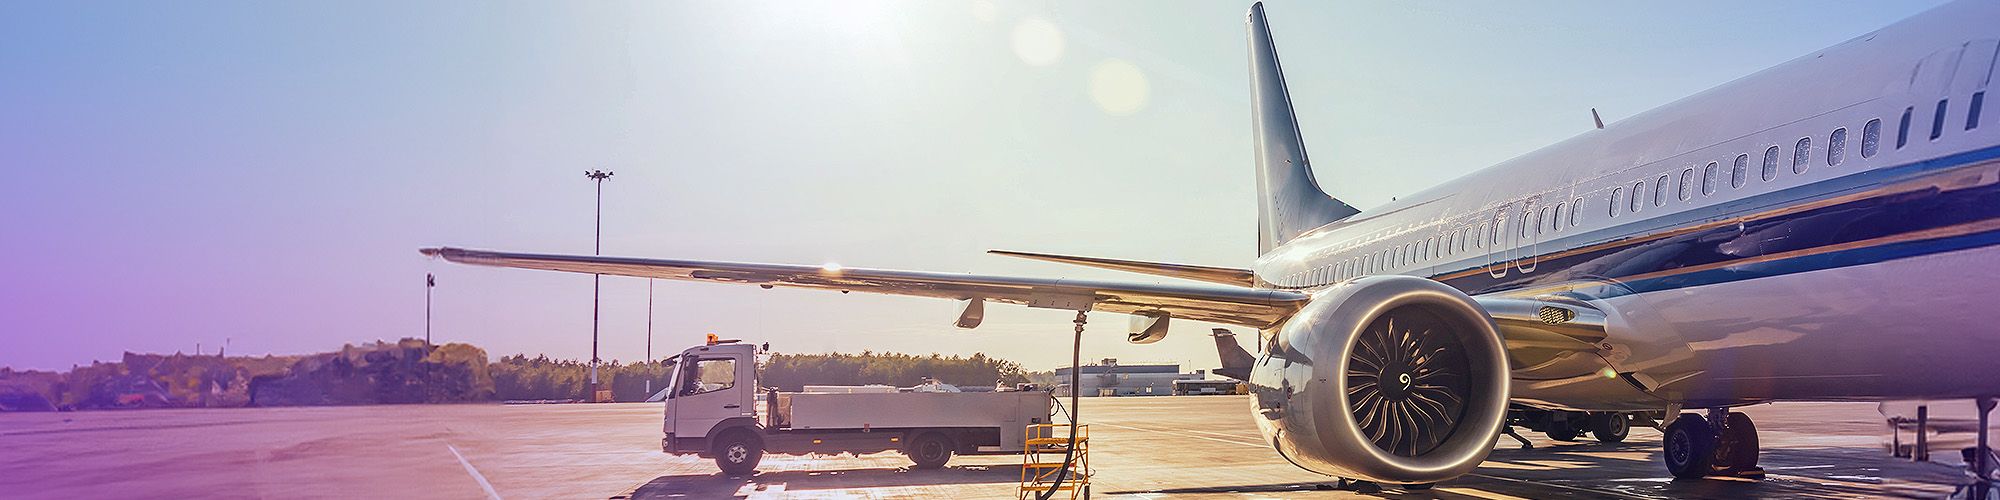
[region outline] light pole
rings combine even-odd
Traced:
[[[590,363],[589,393],[588,398],[595,402],[599,384],[598,374],[600,361],[598,353],[599,301],[601,289],[601,275],[593,274],[592,356]],[[601,255],[601,222],[602,200],[602,182],[613,175],[612,171],[590,170],[585,173],[586,177],[594,180],[596,185],[595,232],[593,255]]]
[[[646,378],[646,393],[649,398],[652,396],[651,386],[652,375],[650,371],[650,366],[653,360],[652,353],[653,315],[653,290],[655,280],[648,278],[647,323],[646,352],[645,364],[649,367]]]
[[[653,299],[654,293],[653,289],[655,280],[648,278],[648,296],[647,305],[648,309],[647,322],[646,362],[650,363],[653,359],[652,352],[653,322]]]
[[[426,279],[425,344],[427,351],[432,345],[432,291],[435,286],[435,280],[433,274],[427,272]]]

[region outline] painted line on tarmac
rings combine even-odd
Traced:
[[[479,485],[484,491],[489,499],[494,500],[501,500],[502,497],[497,493],[485,477],[471,464],[465,458],[454,446],[447,444],[448,449],[468,473]]]

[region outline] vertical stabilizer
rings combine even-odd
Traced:
[[[1253,107],[1253,139],[1256,155],[1259,204],[1259,255],[1263,254],[1307,231],[1358,213],[1357,209],[1326,194],[1313,177],[1262,5],[1252,5],[1248,18],[1250,61]]]

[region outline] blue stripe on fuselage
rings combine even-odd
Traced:
[[[1440,280],[1468,293],[1479,294],[1534,289],[1574,282],[1612,282],[1624,285],[1601,291],[1615,295],[1733,281],[1869,263],[1995,244],[1993,234],[1970,234],[1925,241],[1897,241],[1890,237],[1911,232],[1951,227],[2000,218],[2000,185],[1992,184],[1947,191],[1934,189],[1898,192],[1661,238],[1644,237],[1747,213],[1770,211],[1838,197],[2000,158],[1999,146],[1899,166],[1878,169],[1562,239],[1541,244],[1553,248],[1569,248],[1570,242],[1589,246],[1620,239],[1633,241],[1566,255],[1567,251],[1550,252],[1536,257],[1535,273],[1512,273],[1497,279],[1483,272]],[[1880,238],[1890,238],[1879,246],[1815,253],[1808,251]],[[1759,261],[1758,257],[1789,252],[1809,254],[1785,259]],[[1721,268],[1658,276],[1662,272],[1699,266],[1713,268],[1718,263]],[[1478,270],[1459,268],[1443,276]],[[1744,265],[1728,265],[1733,261],[1746,261]]]

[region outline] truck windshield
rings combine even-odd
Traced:
[[[735,360],[730,358],[709,358],[683,364],[676,377],[679,397],[723,390],[733,387],[735,379]]]

